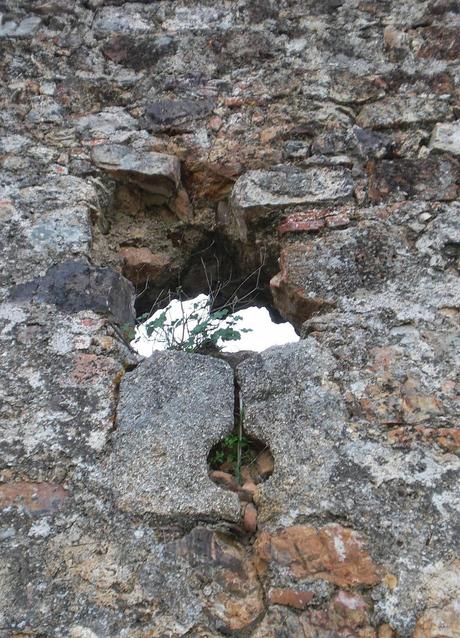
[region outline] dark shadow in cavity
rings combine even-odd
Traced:
[[[207,459],[210,478],[217,484],[224,489],[235,491],[248,489],[252,490],[259,484],[267,480],[272,474],[274,470],[274,458],[268,446],[260,440],[246,434],[243,429],[241,440],[241,464],[239,468],[237,464],[239,435],[237,426],[232,433],[222,439],[211,448]]]
[[[172,298],[192,299],[199,295],[212,293],[214,300],[212,310],[225,308],[231,313],[251,306],[266,307],[274,323],[281,323],[285,321],[274,306],[269,284],[271,278],[278,270],[276,259],[245,254],[244,248],[231,243],[229,239],[219,233],[212,233],[201,242],[179,274],[171,274],[168,283],[151,281],[143,290],[139,290],[136,299],[136,313],[138,317],[152,310],[153,305],[156,310],[166,307]]]

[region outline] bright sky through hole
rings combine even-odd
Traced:
[[[251,307],[234,313],[242,319],[234,326],[235,330],[250,329],[250,332],[241,332],[241,340],[223,342],[219,343],[223,352],[233,352],[248,350],[260,352],[274,345],[282,345],[288,343],[297,342],[299,338],[291,324],[287,323],[277,324],[273,323],[266,308]],[[160,334],[155,333],[148,337],[146,331],[146,324],[156,319],[161,313],[166,311],[167,320],[170,321],[185,316],[189,316],[194,310],[194,305],[200,316],[200,320],[204,319],[208,312],[208,296],[200,295],[194,299],[182,302],[182,308],[180,301],[174,300],[164,309],[158,311],[136,329],[136,336],[130,345],[141,355],[147,357],[155,351],[166,349],[167,345]],[[197,320],[188,320],[186,329],[190,330],[197,324]],[[182,334],[182,325],[176,329],[176,336],[179,341]],[[219,323],[225,326],[225,319]]]

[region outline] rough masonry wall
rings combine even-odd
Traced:
[[[458,638],[460,631],[459,495],[460,451],[458,362],[460,293],[459,154],[460,9],[456,0],[222,0],[163,0],[135,3],[99,0],[4,0],[0,2],[0,262],[0,410],[0,637],[128,638],[238,636],[256,638]],[[302,342],[249,357],[236,366],[199,355],[166,352],[141,363],[124,340],[126,325],[133,324],[135,291],[173,283],[197,250],[215,237],[230,249],[243,274],[263,263],[276,308],[300,330]],[[206,475],[206,453],[232,427],[235,378],[243,400],[246,431],[271,446],[276,469],[257,495],[258,529],[251,537],[240,525],[237,497],[216,487]]]

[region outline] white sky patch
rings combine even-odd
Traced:
[[[267,308],[251,307],[236,312],[235,315],[242,318],[233,326],[236,331],[246,329],[250,332],[241,332],[241,339],[233,341],[222,341],[218,344],[224,352],[233,352],[248,350],[260,352],[274,345],[282,345],[299,341],[299,337],[290,323],[275,324],[271,319]],[[181,321],[180,325],[173,330],[173,335],[177,342],[187,337],[191,330],[208,316],[208,296],[203,294],[182,303],[178,300],[174,300],[164,309],[158,311],[136,329],[136,336],[130,345],[141,355],[147,357],[151,355],[153,351],[164,350],[168,347],[167,340],[157,331],[148,338],[146,330],[146,326],[160,316],[164,311],[168,322],[178,319],[186,318],[195,313],[198,318]],[[227,319],[215,322],[215,328],[225,327]]]

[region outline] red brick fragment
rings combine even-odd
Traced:
[[[316,232],[324,228],[327,211],[323,210],[311,210],[292,214],[287,217],[278,227],[278,233],[281,235],[288,233],[305,232]]]

